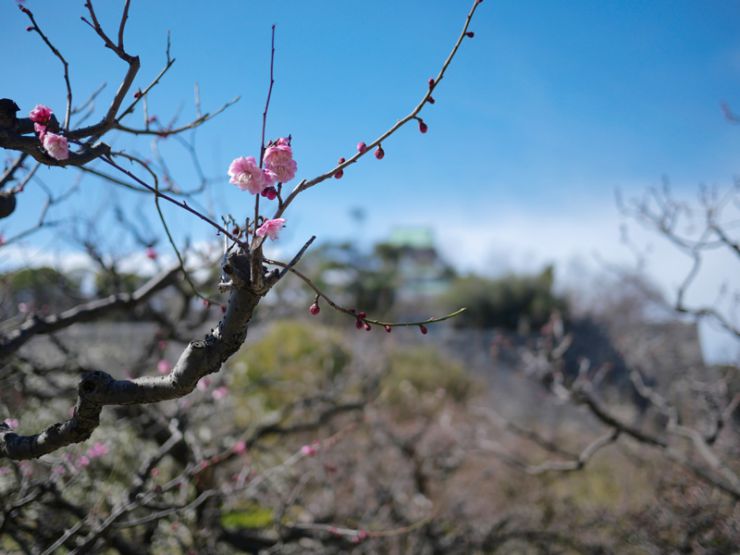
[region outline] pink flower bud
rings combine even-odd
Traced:
[[[384,328],[387,333],[391,333],[392,331],[392,327],[389,325],[385,325]]]
[[[357,144],[357,148],[358,152],[363,153],[367,148],[367,147],[366,143],[361,141]]]
[[[154,247],[150,246],[146,248],[146,256],[151,260],[156,260],[158,256],[158,255]]]
[[[378,146],[374,154],[376,158],[376,159],[380,160],[383,159],[385,154],[384,151],[381,146]]]
[[[419,327],[420,330],[423,335],[425,335],[428,333],[428,329],[424,324],[420,324]]]
[[[263,190],[261,194],[269,200],[274,200],[277,196],[277,190],[273,187],[267,187],[267,188]]]
[[[364,327],[365,331],[371,331],[371,326],[368,322],[364,322]]]
[[[357,315],[358,318],[360,319],[364,319],[367,317],[367,313],[363,311],[360,311]]]
[[[232,450],[234,453],[239,454],[245,453],[247,449],[245,441],[241,440],[239,440],[233,445]]]
[[[431,104],[435,104],[436,101],[435,100],[432,96],[430,96],[427,98],[427,102]]]
[[[419,130],[422,134],[427,133],[428,130],[428,126],[423,120],[419,119]]]
[[[428,81],[428,84],[430,89],[434,87],[436,83],[434,78],[430,77]]]
[[[334,173],[334,178],[339,179],[343,176],[343,170],[341,169]],[[344,164],[346,160],[345,159],[344,157],[340,157],[338,161],[338,165]]]
[[[314,316],[319,314],[320,310],[319,304],[315,303],[310,306],[309,311]]]
[[[316,455],[318,451],[319,443],[314,441],[312,444],[302,446],[300,451],[303,456],[311,457]]]
[[[356,321],[356,325],[355,323],[357,329],[362,329],[364,328],[364,324],[363,321],[358,318]]]
[[[165,374],[169,373],[172,368],[171,364],[170,363],[167,359],[161,359],[157,364],[157,371],[161,374]]]

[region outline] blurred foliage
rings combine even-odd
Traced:
[[[146,277],[131,273],[119,273],[101,272],[95,275],[95,286],[96,296],[101,297],[119,293],[132,293],[146,281]]]
[[[398,279],[393,257],[384,251],[369,255],[361,251],[356,244],[350,242],[324,243],[312,253],[309,274],[320,289],[338,294],[344,304],[369,312],[386,309],[392,305],[395,299],[395,291]]]
[[[314,395],[331,386],[332,382],[344,371],[351,361],[351,355],[338,332],[322,327],[294,321],[282,321],[276,323],[262,338],[234,357],[230,364],[234,369],[233,388],[248,395],[238,395],[237,422],[250,422],[255,415],[278,409],[302,397]]]
[[[449,289],[441,298],[446,309],[453,310],[461,306],[467,307],[466,312],[451,322],[455,327],[504,328],[510,330],[528,331],[529,326],[539,327],[545,324],[554,311],[567,312],[567,302],[553,292],[554,270],[553,266],[548,266],[539,275],[527,276],[511,274],[500,278],[490,279],[474,275],[458,278],[453,281]]]
[[[221,523],[225,528],[234,529],[260,529],[272,525],[275,517],[272,509],[261,506],[257,504],[249,504],[239,510],[235,510],[221,514]]]
[[[421,346],[395,349],[388,354],[388,369],[382,383],[385,397],[393,407],[417,415],[423,407],[418,401],[423,401],[425,397],[444,395],[462,404],[473,392],[473,383],[469,375],[461,364],[444,356],[434,347]]]
[[[64,274],[50,267],[42,267],[38,268],[27,268],[3,274],[0,278],[0,283],[2,287],[2,313],[5,318],[17,313],[19,303],[26,303],[31,310],[52,311],[61,310],[70,307],[81,298],[80,279],[72,274]]]

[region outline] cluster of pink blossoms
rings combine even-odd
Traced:
[[[69,158],[69,148],[67,139],[60,135],[48,131],[47,128],[53,112],[50,108],[44,105],[38,105],[30,112],[29,116],[34,125],[34,129],[38,135],[43,147],[51,157],[57,160],[65,160]]]
[[[260,168],[255,158],[250,156],[235,158],[229,166],[228,173],[232,184],[255,195],[259,194],[271,200],[277,197],[277,191],[273,185],[277,183],[285,183],[294,178],[297,171],[297,164],[293,158],[293,154],[289,138],[280,138],[275,143],[271,143],[265,150],[262,162],[264,167]],[[274,240],[285,223],[284,218],[278,218],[265,221],[256,231],[257,237],[268,237]]]

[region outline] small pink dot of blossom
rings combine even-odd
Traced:
[[[68,142],[66,138],[60,135],[49,132],[44,135],[42,142],[44,148],[51,157],[57,160],[65,160],[69,158],[69,151]]]
[[[19,421],[17,419],[13,418],[9,418],[4,420],[4,422],[8,428],[12,429],[16,429],[19,425]]]
[[[160,471],[158,468],[159,467],[155,467],[150,471],[150,475],[154,478],[155,478],[159,475]]]
[[[29,114],[29,118],[30,118],[32,122],[42,124],[47,124],[49,121],[53,112],[50,107],[40,104],[38,104],[33,108]]]
[[[158,258],[158,254],[154,247],[147,247],[146,252],[147,259],[148,258],[152,260],[156,260]]]
[[[213,390],[212,395],[213,399],[217,401],[224,399],[228,395],[229,391],[227,387],[223,386],[221,386]]]
[[[78,458],[76,465],[79,468],[83,468],[89,466],[90,462],[89,456],[83,455]]]
[[[242,190],[246,190],[253,194],[260,194],[266,187],[270,186],[276,177],[274,173],[269,170],[259,168],[254,157],[240,157],[233,160],[228,169],[228,174],[230,177],[230,182]]]
[[[245,453],[247,449],[245,440],[240,440],[236,442],[232,448],[232,451],[237,454],[241,454]]]
[[[20,466],[21,471],[24,476],[28,477],[32,475],[33,473],[33,468],[32,464],[28,461],[21,461]]]
[[[257,230],[256,234],[260,237],[264,237],[266,236],[273,240],[277,240],[279,232],[285,224],[285,218],[277,218],[265,221]]]
[[[157,364],[157,371],[161,374],[165,374],[169,373],[172,368],[171,364],[170,363],[167,359],[161,359]]]
[[[104,456],[109,453],[109,448],[105,443],[101,442],[97,442],[87,450],[87,456],[92,459]]]
[[[200,379],[196,386],[199,391],[206,391],[209,387],[211,383],[211,379],[209,377],[205,377]]]
[[[30,309],[28,303],[22,302],[17,305],[17,307],[19,312],[23,314],[29,313]]]
[[[303,456],[312,457],[316,455],[320,446],[319,441],[315,441],[310,444],[302,446],[300,451]]]

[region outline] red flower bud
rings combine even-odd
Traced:
[[[139,99],[142,95],[142,91],[141,90],[137,90],[133,95],[135,99]]]
[[[435,85],[436,84],[435,79],[430,77],[428,81],[429,88],[433,88]]]
[[[358,318],[356,321],[356,325],[355,323],[357,329],[361,329],[364,328],[364,324],[363,321]]]
[[[435,99],[431,96],[430,95],[427,99],[427,102],[431,104],[435,104]]]
[[[469,38],[473,38],[475,36],[474,33],[475,32],[469,31],[464,34]]]
[[[368,322],[364,322],[364,327],[365,331],[371,331],[371,326]]]
[[[367,147],[366,143],[361,141],[357,144],[357,148],[358,152],[363,153],[367,148]]]
[[[320,310],[319,304],[315,303],[310,306],[309,311],[314,316],[319,314]]]
[[[360,319],[364,319],[367,317],[367,313],[363,311],[360,311],[357,315],[358,318]]]
[[[374,154],[376,158],[376,159],[380,160],[383,159],[385,154],[384,151],[381,146],[378,146]]]
[[[26,31],[30,32],[34,30],[34,27],[32,26],[27,26],[26,29]]]
[[[391,333],[392,331],[392,327],[389,325],[385,325],[384,328],[387,333]]]
[[[419,130],[422,134],[427,133],[428,129],[428,125],[422,120],[420,118],[419,123]]]
[[[277,190],[273,187],[268,187],[263,190],[261,194],[269,200],[274,200],[277,196]]]
[[[420,330],[423,335],[425,335],[428,333],[428,329],[424,324],[420,324],[419,327]]]
[[[343,176],[343,170],[341,169],[334,173],[334,178],[339,179]],[[338,161],[339,166],[340,165],[342,164],[346,161],[344,157],[340,157]]]

